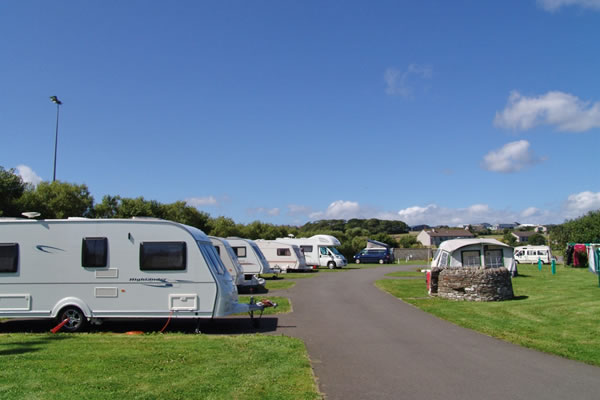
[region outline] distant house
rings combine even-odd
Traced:
[[[518,243],[524,243],[528,242],[530,237],[538,233],[534,231],[514,231],[510,233],[516,238],[516,239]]]
[[[497,224],[496,224],[491,227],[492,230],[501,231],[499,230],[509,229],[513,229],[520,225],[518,222],[513,223]]]
[[[430,229],[421,231],[417,236],[417,241],[418,241],[425,246],[438,246],[441,242],[452,239],[474,238],[473,234],[467,230],[463,229]]]

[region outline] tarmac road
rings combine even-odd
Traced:
[[[300,338],[305,341],[321,391],[327,400],[342,399],[409,399],[413,400],[494,399],[600,399],[600,368],[516,346],[451,324],[419,310],[376,288],[373,282],[389,272],[409,268],[395,267],[383,267],[332,273],[323,273],[312,279],[299,279],[295,287],[284,292],[292,300],[293,313],[279,315],[276,331],[269,334],[283,334]]]

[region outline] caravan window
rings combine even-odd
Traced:
[[[16,243],[2,243],[0,246],[0,273],[13,273],[17,272],[18,268],[19,249],[19,245]]]
[[[238,258],[245,258],[246,256],[246,247],[244,246],[242,247],[232,247],[235,253]]]
[[[300,248],[301,249],[303,253],[312,253],[313,251],[313,246],[311,245],[301,245]]]
[[[278,248],[277,251],[277,255],[280,256],[291,256],[291,253],[289,249],[287,248]]]
[[[107,238],[83,238],[82,243],[82,267],[107,267],[108,246],[108,242]]]
[[[462,265],[465,266],[481,266],[480,251],[476,250],[472,251],[462,251],[461,253],[462,261]]]
[[[214,247],[215,246],[205,245],[199,242],[198,243],[199,247],[204,258],[206,262],[210,269],[216,272],[217,274],[222,275],[225,273],[226,269],[221,260],[219,256],[216,254],[216,250],[213,251]],[[210,248],[213,247],[213,249]]]
[[[328,252],[326,247],[319,247],[320,253],[322,255],[328,255]]]
[[[219,256],[220,256],[220,248],[218,246],[214,246],[216,251]]]
[[[186,268],[187,255],[185,242],[142,242],[140,245],[140,270],[185,270]]]

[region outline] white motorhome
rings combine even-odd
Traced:
[[[300,271],[310,269],[306,264],[305,257],[299,247],[293,244],[261,239],[254,241],[258,246],[264,255],[271,269],[277,270],[278,269],[285,272],[289,270],[298,270]]]
[[[330,235],[319,234],[308,238],[277,238],[276,242],[289,243],[298,245],[302,251],[305,257],[307,265],[316,267],[321,266],[326,266],[331,269],[345,266],[348,264],[346,258],[335,248],[341,245],[338,239]]]
[[[263,253],[253,240],[236,237],[228,237],[227,239],[238,259],[247,278],[252,275],[266,274],[280,271],[271,269]]]
[[[233,278],[239,290],[245,287],[254,287],[266,284],[265,280],[254,275],[245,275],[242,267],[235,253],[229,243],[226,239],[212,236],[209,237],[221,259],[223,263]]]
[[[254,306],[238,303],[238,293],[230,275],[222,263],[208,237],[198,229],[170,221],[155,219],[94,219],[77,218],[62,220],[0,219],[0,318],[24,317],[53,318],[67,322],[62,329],[73,332],[85,328],[88,322],[99,323],[105,318],[214,318],[252,310]]]
[[[542,263],[547,264],[551,263],[553,257],[549,246],[543,246],[520,246],[514,248],[514,258],[517,263],[528,263],[533,264],[538,263],[538,259],[542,261]]]
[[[495,268],[505,266],[513,276],[517,275],[517,268],[513,256],[513,247],[494,239],[451,239],[441,243],[431,263],[431,267],[484,267]]]

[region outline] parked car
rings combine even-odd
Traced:
[[[354,257],[355,263],[359,264],[361,263],[380,263],[378,264],[390,263],[393,259],[392,250],[388,248],[365,248],[358,253]]]

